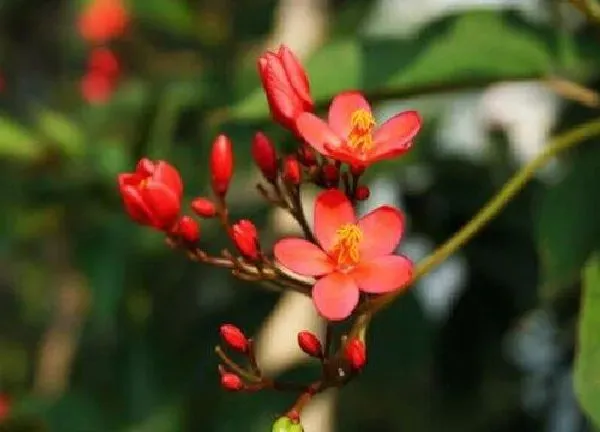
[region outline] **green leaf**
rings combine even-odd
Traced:
[[[550,70],[553,62],[551,54],[545,42],[534,30],[508,22],[501,14],[492,12],[466,14],[436,23],[418,36],[409,40],[355,39],[334,41],[315,54],[306,64],[311,81],[313,97],[317,100],[326,100],[334,94],[342,90],[359,88],[368,91],[382,92],[412,88],[433,83],[440,86],[468,80],[495,80],[541,76]],[[261,90],[257,89],[232,109],[233,118],[256,119],[268,116],[268,107]]]
[[[184,0],[132,0],[133,6],[137,19],[151,25],[178,35],[189,35],[194,33],[193,11],[191,11]]]
[[[543,195],[539,206],[536,231],[537,243],[541,261],[541,279],[540,296],[547,299],[553,297],[557,291],[567,285],[577,281],[582,267],[600,241],[600,224],[597,217],[597,210],[600,203],[600,195],[596,192],[600,186],[600,172],[598,168],[600,161],[600,149],[588,147],[575,156],[565,177],[556,185],[547,189]]]
[[[8,118],[4,117],[0,117],[0,158],[5,158],[30,161],[36,159],[42,155],[44,148],[37,136],[23,126]]]
[[[579,338],[578,351],[576,357],[574,382],[576,395],[584,411],[592,421],[596,427],[600,427],[600,338],[598,334],[600,327],[600,254],[595,254],[588,262],[583,273],[583,295],[582,308],[579,325]]]
[[[73,121],[63,114],[46,108],[40,108],[37,112],[37,124],[41,133],[52,141],[63,152],[68,156],[77,156],[82,154],[84,150],[85,140],[81,130]]]

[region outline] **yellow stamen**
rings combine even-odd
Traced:
[[[372,132],[376,123],[372,115],[369,111],[362,109],[358,109],[352,113],[351,120],[351,124],[352,128],[348,137],[348,143],[351,148],[356,150],[363,151],[369,150],[373,145]]]
[[[140,189],[144,189],[147,185],[148,181],[148,178],[144,178],[138,185],[139,190]]]
[[[332,249],[331,254],[336,261],[339,267],[345,268],[355,266],[360,260],[360,254],[359,247],[363,234],[359,227],[354,224],[344,224],[336,231],[336,241]]]

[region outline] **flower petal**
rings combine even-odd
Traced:
[[[299,116],[296,122],[296,129],[302,138],[318,152],[326,156],[330,155],[325,145],[335,148],[340,147],[343,143],[342,139],[337,135],[333,131],[326,122],[308,111]]]
[[[350,315],[357,305],[359,300],[359,290],[353,279],[348,276],[341,273],[336,272],[328,275],[320,279],[314,286],[312,292],[313,301],[319,314],[331,321],[339,321],[345,319]]]
[[[371,260],[362,262],[354,269],[350,275],[355,281],[361,291],[376,294],[389,292],[408,287],[408,282],[412,279],[413,271],[413,263],[406,257],[398,255],[388,255],[375,258]]]
[[[387,160],[392,159],[401,155],[407,152],[412,148],[413,142],[409,141],[400,145],[395,148],[390,149],[386,152],[377,151],[375,154],[371,155],[370,163],[374,163],[383,160]]]
[[[315,235],[321,246],[328,253],[333,246],[336,240],[336,232],[342,225],[350,223],[355,223],[356,220],[354,210],[350,202],[343,192],[337,189],[330,189],[319,194],[316,199],[314,213],[314,227]]]
[[[137,188],[129,185],[123,185],[120,190],[124,205],[126,211],[133,220],[144,225],[153,225],[151,211],[143,200]]]
[[[171,227],[178,217],[181,205],[180,199],[171,188],[162,183],[150,179],[145,187],[140,189],[140,193],[142,198],[148,207],[156,223],[156,227],[160,229],[167,229]]]
[[[286,238],[277,242],[274,246],[274,254],[278,262],[285,267],[294,272],[302,275],[311,276],[318,276],[332,272],[334,268],[330,259],[318,246],[303,239],[297,238]]]
[[[181,177],[177,169],[168,163],[163,161],[158,161],[155,166],[155,170],[152,179],[157,182],[165,184],[167,187],[171,189],[173,193],[179,197],[181,197],[183,190],[183,185]]]
[[[361,109],[371,113],[371,108],[368,102],[360,92],[356,91],[347,91],[339,94],[334,97],[329,108],[328,119],[329,124],[332,130],[344,139],[348,138],[349,135],[352,128],[351,122],[352,114],[356,111]]]
[[[360,255],[362,260],[367,260],[374,257],[383,256],[392,253],[397,246],[400,240],[404,230],[404,214],[399,210],[390,206],[382,206],[375,209],[361,218],[357,223],[363,234],[360,246]]]
[[[394,149],[405,147],[416,135],[419,131],[421,126],[421,119],[419,115],[416,111],[405,111],[394,116],[381,125],[375,132],[373,137],[375,144],[373,157],[377,157],[380,154],[389,152]]]

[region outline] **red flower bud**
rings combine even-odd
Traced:
[[[89,72],[85,74],[80,83],[81,95],[85,101],[91,104],[101,104],[107,102],[114,91],[115,85],[111,78],[101,73],[95,72]]]
[[[365,366],[366,362],[366,348],[363,342],[357,339],[353,339],[348,341],[344,349],[344,355],[346,359],[350,365],[354,370],[361,370]]]
[[[241,391],[244,387],[244,383],[238,375],[232,373],[226,372],[221,375],[221,385],[225,390],[230,391]]]
[[[365,170],[365,166],[363,165],[351,165],[350,168],[352,175],[357,176],[359,176],[363,174]]]
[[[315,165],[317,161],[316,154],[313,149],[309,146],[303,143],[298,149],[298,158],[299,162],[305,166],[310,167]]]
[[[247,338],[241,330],[237,327],[231,324],[225,324],[220,327],[220,334],[223,340],[228,346],[237,351],[243,353],[247,352],[249,346],[249,342]]]
[[[317,336],[310,332],[306,331],[302,331],[297,334],[299,348],[300,347],[306,354],[313,357],[320,358],[323,357],[322,346]]]
[[[93,49],[88,60],[88,71],[100,74],[110,78],[116,77],[120,71],[120,67],[118,59],[112,51],[102,47]]]
[[[370,195],[370,190],[367,186],[361,185],[359,186],[358,186],[355,192],[356,199],[360,201],[362,201],[368,199]]]
[[[261,132],[257,132],[254,137],[252,145],[252,155],[256,163],[263,175],[268,181],[273,182],[276,180],[278,168],[277,163],[277,156],[275,148],[269,138]]]
[[[163,161],[152,162],[143,158],[138,164],[134,173],[123,173],[118,175],[118,184],[126,211],[133,220],[140,224],[150,226],[163,231],[172,228],[178,217],[181,205],[183,186],[179,172],[171,165]]]
[[[293,156],[289,156],[285,158],[283,166],[283,178],[290,183],[296,185],[300,184],[301,178],[301,169],[297,159]]]
[[[4,420],[10,413],[12,406],[12,402],[10,397],[6,393],[2,393],[1,395],[0,393],[0,421]]]
[[[192,243],[197,242],[200,237],[200,228],[197,222],[189,216],[185,215],[180,218],[175,227],[173,231],[177,235],[187,242]]]
[[[222,196],[226,194],[233,172],[234,159],[233,158],[232,144],[229,138],[224,135],[219,135],[213,143],[210,159],[210,167],[212,178],[212,186],[215,193]]]
[[[245,257],[253,261],[258,259],[259,253],[258,233],[254,224],[248,220],[242,220],[233,225],[231,235],[234,242],[240,253]]]
[[[121,36],[127,27],[129,22],[129,13],[123,4],[122,0],[92,0],[79,17],[78,24],[79,31],[82,37],[89,42],[98,43],[103,43],[111,39]]]
[[[339,170],[335,165],[331,164],[325,164],[322,169],[323,177],[325,181],[328,185],[337,185],[339,181]]]
[[[276,53],[268,51],[258,59],[259,74],[273,118],[285,127],[294,130],[297,117],[304,112],[313,110],[314,104],[310,94],[309,82],[305,71],[295,55],[283,44]]]
[[[198,197],[193,200],[191,204],[192,210],[199,216],[205,218],[213,218],[216,214],[216,208],[214,203],[210,200],[202,197]]]

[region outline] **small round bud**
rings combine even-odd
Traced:
[[[344,355],[349,364],[351,368],[357,371],[362,369],[366,363],[366,348],[363,342],[358,339],[353,339],[348,341],[344,349]]]
[[[361,185],[359,186],[358,186],[355,192],[356,199],[360,201],[362,201],[368,199],[370,195],[370,190],[367,186]]]
[[[210,200],[202,197],[198,197],[193,200],[191,204],[192,210],[199,216],[205,218],[213,218],[216,214],[216,208],[214,203]]]
[[[258,233],[255,225],[250,220],[242,220],[232,226],[231,235],[232,239],[240,253],[245,257],[253,261],[257,260],[259,257],[259,250]]]
[[[355,176],[359,176],[363,174],[366,168],[365,166],[361,165],[351,165],[350,168],[351,173]]]
[[[297,334],[299,348],[307,354],[312,357],[321,358],[323,354],[322,350],[322,346],[317,336],[310,332],[306,331],[302,331]]]
[[[221,380],[220,380],[222,388],[229,391],[241,391],[244,387],[244,383],[238,375],[232,373],[226,372],[221,375]]]
[[[283,176],[286,181],[292,184],[297,185],[301,182],[301,169],[297,159],[293,156],[289,156],[284,160],[283,171]]]
[[[224,342],[231,348],[242,353],[246,353],[248,349],[249,345],[248,338],[244,334],[237,326],[230,324],[225,324],[220,327],[220,334]]]
[[[272,432],[304,432],[302,425],[298,422],[293,420],[288,417],[284,416],[276,420],[272,428]]]
[[[185,215],[187,216],[182,216],[176,224],[174,232],[185,241],[189,243],[193,243],[198,241],[200,237],[200,228],[197,222],[189,216]]]
[[[335,165],[331,164],[327,164],[323,166],[322,171],[323,177],[326,183],[330,185],[336,185],[339,181],[339,170]]]
[[[317,161],[315,152],[312,148],[305,144],[300,146],[297,152],[298,154],[298,159],[300,163],[307,167],[311,167],[315,165]]]

